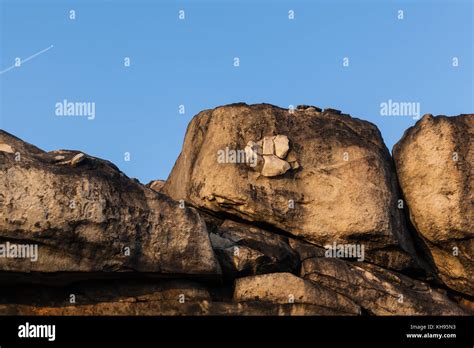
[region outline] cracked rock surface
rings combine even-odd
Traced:
[[[411,222],[422,240],[427,255],[434,265],[438,274],[447,285],[453,289],[474,296],[474,114],[452,117],[426,115],[412,127],[407,130],[402,138],[394,147],[393,152],[400,184],[407,203]]]
[[[247,221],[267,224],[319,246],[334,242],[349,243],[354,240],[365,241],[367,257],[384,266],[399,269],[415,266],[413,242],[404,222],[404,211],[397,208],[397,202],[401,197],[392,160],[378,129],[371,123],[342,114],[331,109],[322,112],[309,108],[293,111],[266,104],[251,105],[233,104],[201,112],[193,118],[187,130],[182,151],[161,192],[176,200],[185,200],[195,207],[218,214],[224,213]],[[262,172],[245,164],[219,163],[216,156],[219,150],[227,148],[244,149],[250,140],[255,143],[261,142],[261,151],[265,161]],[[278,157],[276,151],[282,156],[287,150],[287,142],[289,147],[287,158],[289,162]],[[384,259],[378,256],[381,249],[385,255]]]
[[[145,187],[128,178],[111,163],[76,152],[60,151],[71,165],[65,166],[56,162],[57,152],[47,153],[14,137],[6,132],[0,131],[0,142],[7,144],[22,156],[18,162],[14,154],[0,152],[0,204],[1,216],[0,223],[1,239],[5,242],[39,245],[39,256],[36,263],[24,258],[0,258],[0,269],[4,272],[75,273],[71,276],[86,276],[90,272],[155,272],[167,274],[219,275],[221,270],[213,252],[205,223],[193,208],[180,209],[176,202]]]

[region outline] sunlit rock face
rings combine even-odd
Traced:
[[[425,115],[416,125],[408,129],[402,138],[394,147],[393,151],[400,185],[407,202],[411,221],[427,250],[427,255],[434,264],[437,272],[446,285],[453,289],[474,296],[474,114],[453,117]]]

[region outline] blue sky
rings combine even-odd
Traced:
[[[23,59],[53,45],[51,49],[0,75],[0,127],[48,151],[56,149],[76,149],[114,162],[128,175],[144,181],[167,177],[180,151],[187,124],[198,111],[234,102],[269,103],[282,106],[305,104],[334,108],[374,123],[379,127],[389,150],[415,121],[412,117],[389,117],[380,115],[380,104],[388,101],[420,103],[421,113],[454,115],[474,112],[473,63],[473,2],[469,0],[451,0],[289,1],[246,0],[232,1],[80,1],[0,0],[0,72],[14,64],[16,56]],[[55,116],[55,104],[64,100],[76,102],[94,102],[96,109],[96,118]],[[131,67],[124,67],[124,57],[131,57]],[[234,57],[240,57],[240,67],[233,67]],[[349,57],[349,67],[343,67],[343,57]],[[69,19],[70,9],[76,12],[76,20]],[[185,11],[185,20],[178,19],[180,9]],[[293,21],[288,18],[289,9],[296,13]],[[179,113],[179,105],[185,105],[185,115]],[[404,18],[398,20],[398,10],[403,10]],[[130,152],[130,161],[125,161],[124,152]],[[458,67],[453,67],[453,57],[458,59]]]

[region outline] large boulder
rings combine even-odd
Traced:
[[[238,302],[253,301],[267,302],[279,304],[297,303],[308,304],[312,304],[338,311],[342,314],[360,314],[360,307],[344,296],[338,293],[298,277],[290,273],[272,273],[261,275],[253,276],[237,279],[234,292],[234,300]]]
[[[162,191],[176,200],[184,200],[201,209],[220,214],[228,214],[246,221],[264,223],[320,246],[336,243],[364,243],[366,258],[395,269],[413,266],[409,253],[413,252],[412,243],[405,226],[402,213],[397,207],[397,202],[400,197],[390,155],[376,126],[331,109],[323,112],[313,107],[303,107],[296,110],[288,110],[265,104],[256,105],[235,104],[201,112],[195,116],[188,127],[182,151]],[[385,257],[378,256],[381,249]]]
[[[88,277],[95,273],[142,272],[191,276],[215,277],[220,274],[220,268],[212,249],[205,223],[194,209],[185,207],[181,209],[177,203],[127,177],[111,163],[81,153],[69,151],[56,151],[47,153],[5,132],[0,131],[0,144],[6,144],[13,151],[0,151],[0,236],[3,248],[0,260],[0,272],[9,273],[60,274],[60,279],[65,280],[65,272]],[[18,254],[21,247],[24,254]]]
[[[446,295],[445,291],[436,289],[425,283],[368,263],[352,263],[337,259],[323,258],[309,258],[302,262],[301,276],[319,286],[323,286],[350,299],[362,307],[367,314],[374,315],[467,315],[468,313]]]
[[[446,285],[465,294],[474,295],[474,127],[474,114],[451,117],[426,115],[412,127],[407,130],[401,140],[395,145],[393,152],[400,184],[408,206],[411,222],[422,239],[439,275]]]

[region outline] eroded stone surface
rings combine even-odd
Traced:
[[[466,315],[467,313],[445,295],[446,294],[431,287],[426,283],[412,279],[398,273],[389,271],[377,266],[365,263],[350,263],[342,260],[330,258],[309,258],[302,262],[301,276],[305,279],[310,280],[319,285],[323,286],[343,295],[352,300],[371,314],[378,315]]]
[[[10,144],[20,153],[20,160],[13,154],[0,152],[0,236],[4,242],[38,245],[38,261],[27,258],[0,258],[0,272],[82,273],[86,278],[88,272],[149,272],[165,274],[215,276],[221,273],[213,252],[205,223],[193,208],[180,209],[177,203],[143,186],[127,177],[109,162],[74,152],[61,151],[61,155],[76,166],[64,166],[55,163],[58,152],[49,154],[2,131],[0,135],[0,142]]]
[[[257,227],[228,220],[225,220],[217,229],[214,233],[211,233],[211,240],[213,247],[220,262],[225,276],[231,278],[267,273],[278,272],[296,272],[299,266],[299,259],[297,253],[292,250],[288,243],[288,238],[269,232]]]
[[[405,197],[412,223],[424,241],[428,257],[432,260],[441,279],[453,289],[474,296],[474,125],[474,114],[451,117],[426,115],[414,126],[408,129],[401,140],[396,144],[393,150],[399,181]]]
[[[251,222],[259,222],[268,224],[320,246],[334,243],[350,243],[357,241],[364,243],[367,258],[383,250],[387,257],[377,259],[384,265],[397,269],[412,267],[413,244],[404,222],[403,211],[397,208],[397,201],[402,197],[398,191],[393,163],[378,130],[373,124],[338,113],[307,110],[295,116],[288,110],[265,104],[257,105],[235,104],[201,112],[193,118],[188,128],[182,151],[162,191],[176,200],[182,199],[199,208],[219,214],[225,213]],[[231,145],[236,148],[244,148],[249,140],[270,139],[270,134],[287,136],[291,143],[291,148],[287,156],[298,170],[279,167],[287,171],[282,175],[267,177],[246,165],[217,163],[215,153]],[[263,156],[270,151],[264,143]]]
[[[154,180],[150,182],[146,185],[146,186],[157,192],[160,192],[165,183],[165,181],[163,180]]]
[[[275,155],[279,157],[281,159],[285,159],[289,150],[289,140],[287,136],[283,135],[276,135],[273,140],[275,148]]]
[[[234,295],[234,300],[239,302],[248,301],[258,301],[283,304],[288,303],[296,303],[313,304],[343,312],[353,314],[360,314],[360,308],[350,300],[339,294],[302,279],[290,273],[273,273],[242,278],[236,280]]]
[[[285,174],[291,167],[288,162],[285,161],[274,155],[265,155],[263,156],[264,160],[264,163],[262,171],[262,175],[268,177],[273,177]]]
[[[9,145],[8,144],[0,143],[0,152],[14,153],[14,152],[13,148]]]

